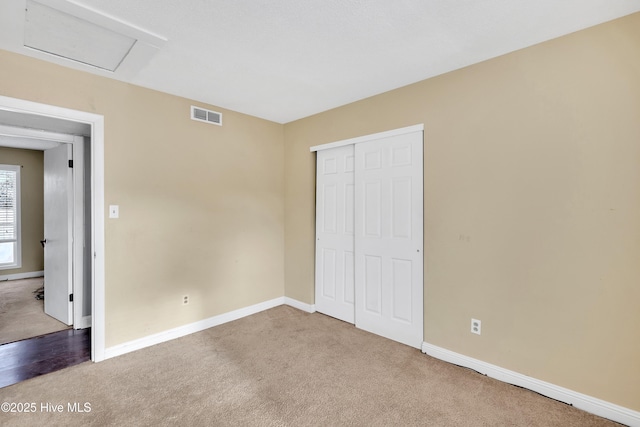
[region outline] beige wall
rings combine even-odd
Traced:
[[[640,341],[638,337],[640,287],[640,190],[640,101],[640,15],[635,15],[283,126],[214,107],[225,114],[223,128],[188,120],[189,100],[86,74],[0,50],[0,94],[105,115],[105,203],[120,205],[120,219],[106,221],[106,319],[107,347],[283,295],[313,304],[314,222],[314,159],[309,146],[424,122],[425,128],[425,341],[430,343],[640,411]],[[471,316],[483,320],[483,336],[468,333]],[[181,306],[183,294],[190,294],[191,304]]]
[[[640,411],[640,308],[640,54],[640,13],[606,24],[285,125],[285,212],[286,296],[313,303],[314,273],[314,155],[308,151],[310,146],[416,124],[425,124],[425,341],[512,370]],[[483,320],[482,337],[469,333],[471,317]]]
[[[69,69],[0,50],[0,95],[101,114],[105,116],[105,204],[120,204],[120,220],[105,220],[106,243],[106,347],[114,345],[278,297],[284,294],[284,181],[283,125],[208,106],[224,114],[224,127],[189,120],[189,100]],[[183,307],[181,297],[187,293],[191,303]]]
[[[44,236],[43,183],[43,152],[39,151],[0,147],[0,164],[21,165],[20,179],[21,187],[21,224],[22,246],[22,267],[17,269],[10,269],[0,270],[0,276],[41,271],[44,269],[43,251],[40,241]]]

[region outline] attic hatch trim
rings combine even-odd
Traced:
[[[107,70],[112,72],[116,70],[129,53],[136,42],[135,38],[110,30],[94,23],[31,0],[27,0],[25,13],[24,46],[57,56]]]

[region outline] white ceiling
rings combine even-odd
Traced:
[[[288,122],[526,47],[613,19],[640,11],[640,0],[244,0],[38,0],[47,5],[70,10],[85,10],[86,14],[111,20],[121,27],[125,24],[134,31],[146,36],[154,53],[125,73],[110,73],[54,57],[48,60],[147,87],[282,123]],[[48,57],[22,47],[24,12],[24,0],[11,0],[0,3],[0,48],[36,57]]]

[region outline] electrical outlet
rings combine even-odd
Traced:
[[[189,297],[188,295],[184,295],[183,297],[182,304],[185,305],[189,304]]]
[[[481,321],[476,319],[471,318],[471,333],[478,334],[476,335],[481,335]]]

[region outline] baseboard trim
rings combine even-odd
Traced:
[[[284,304],[288,305],[295,308],[308,313],[314,313],[316,312],[315,305],[304,303],[300,301],[288,297],[284,297]]]
[[[31,278],[43,277],[44,275],[44,271],[34,271],[36,272],[31,272],[12,274],[4,275],[0,275],[0,281],[9,280],[17,280]]]
[[[117,356],[175,339],[235,320],[284,304],[284,298],[280,297],[274,299],[212,317],[196,322],[171,329],[158,333],[117,345],[105,349],[105,360]]]
[[[315,305],[311,305],[288,297],[280,297],[274,299],[236,310],[196,322],[151,335],[114,346],[105,349],[104,360],[168,341],[194,333],[235,320],[258,313],[259,312],[285,304],[305,312],[312,313],[316,312]]]
[[[640,427],[640,412],[629,409],[603,400],[577,392],[509,370],[424,342],[422,346],[422,352],[441,360],[472,369],[495,379],[525,388],[549,397],[572,405],[578,408],[602,417],[631,426]]]

